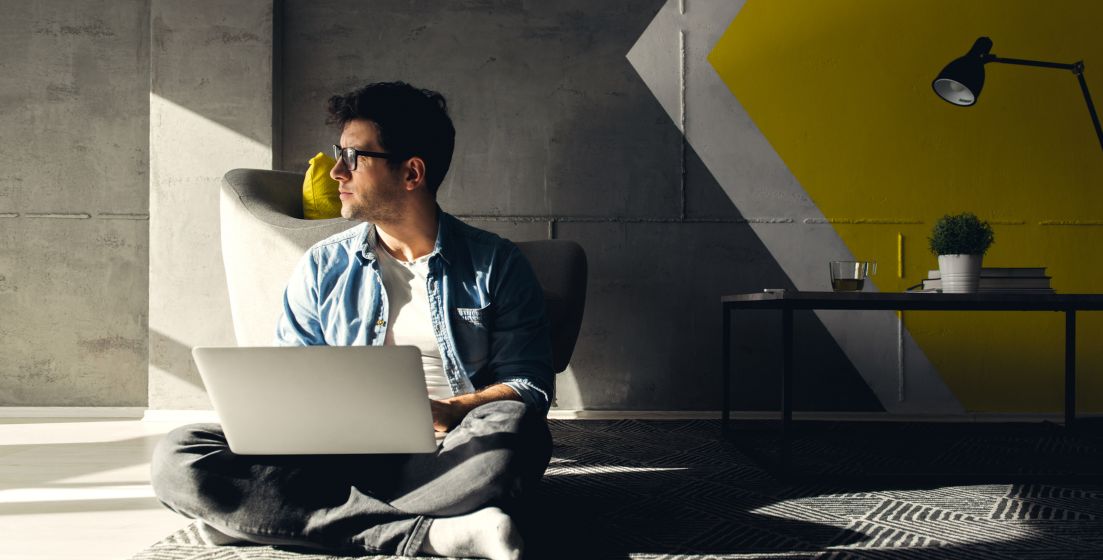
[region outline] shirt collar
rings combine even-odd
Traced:
[[[451,264],[451,260],[449,256],[453,253],[452,246],[455,242],[451,230],[455,225],[451,222],[455,219],[450,215],[446,213],[437,204],[436,209],[437,213],[438,229],[437,237],[435,241],[433,254],[438,255],[444,260],[446,264]]]
[[[436,208],[438,224],[438,230],[433,252],[429,256],[439,255],[447,264],[451,264],[448,255],[452,252],[449,250],[453,242],[449,232],[453,226],[450,221],[455,218],[444,212],[438,204]],[[362,264],[366,264],[377,259],[376,248],[378,244],[378,233],[375,223],[368,223],[365,234],[356,253]]]

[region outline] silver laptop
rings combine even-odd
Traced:
[[[231,451],[238,454],[362,454],[431,452],[436,450],[436,441],[420,353],[415,346],[312,346],[305,347],[197,347],[192,351],[200,373],[224,429]]]

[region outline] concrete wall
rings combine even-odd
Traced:
[[[3,405],[143,405],[158,409],[209,407],[189,354],[192,346],[234,344],[219,245],[217,191],[222,173],[234,167],[305,169],[305,161],[337,136],[323,125],[325,98],[371,81],[401,79],[446,93],[458,128],[457,153],[441,197],[442,206],[472,223],[518,240],[551,237],[576,240],[588,250],[591,266],[589,303],[575,359],[559,380],[559,407],[597,409],[712,409],[718,407],[719,295],[733,291],[791,284],[625,57],[660,8],[659,0],[533,3],[446,2],[183,2],[156,0],[146,3],[36,3],[4,21],[2,69],[13,77],[2,84],[5,173],[0,177],[0,217],[4,245],[0,253],[0,300],[9,319],[0,323],[4,352]],[[820,409],[872,410],[880,407],[818,321],[808,315],[797,322],[811,349],[799,358],[822,366],[800,386],[798,405]],[[777,402],[769,332],[771,318],[737,324],[739,354],[746,366],[735,406],[746,409],[771,407]],[[63,166],[47,165],[44,151],[82,125]]]
[[[337,136],[323,125],[324,98],[375,80],[403,79],[447,95],[458,130],[457,154],[439,202],[469,222],[518,240],[551,237],[578,240],[590,257],[590,293],[575,360],[559,380],[559,408],[698,410],[719,406],[720,294],[769,288],[824,289],[823,260],[853,254],[888,255],[903,228],[913,253],[928,218],[906,216],[890,191],[867,197],[880,216],[839,215],[820,193],[842,196],[859,183],[846,173],[864,165],[832,165],[838,145],[810,139],[834,130],[813,118],[838,112],[821,110],[796,120],[806,89],[837,96],[859,138],[874,138],[875,125],[930,99],[907,97],[920,89],[910,72],[892,74],[907,92],[871,122],[847,102],[851,81],[790,84],[788,104],[772,103],[771,70],[792,64],[762,64],[776,54],[796,56],[814,74],[801,40],[768,47],[786,33],[759,32],[742,1],[616,0],[406,2],[152,0],[121,2],[35,2],[7,6],[0,27],[0,248],[0,405],[79,405],[205,408],[209,405],[189,356],[192,345],[233,344],[217,226],[217,184],[226,170],[243,166],[300,170]],[[906,412],[979,410],[1048,411],[1052,395],[1034,398],[1050,380],[1019,366],[1017,386],[993,392],[978,373],[935,363],[938,344],[915,342],[890,313],[857,330],[845,317],[799,315],[796,408]],[[1097,291],[1099,274],[1075,272],[1076,258],[1100,230],[1093,190],[1102,169],[1094,153],[1053,140],[1035,160],[1007,155],[1026,143],[1004,114],[1029,111],[996,104],[978,120],[999,124],[1000,149],[953,167],[962,182],[979,164],[990,170],[1024,164],[1020,177],[1055,170],[1064,194],[1047,214],[1004,215],[1007,266],[1020,266],[1027,249],[1055,271],[1053,284],[1063,291]],[[734,404],[739,409],[768,409],[777,403],[777,318],[765,313],[743,316],[732,339],[741,368]],[[783,27],[796,20],[826,58],[854,46],[853,33],[839,33],[829,19],[852,16],[817,6],[827,14],[817,20],[803,11],[766,19]],[[922,120],[908,112],[917,149],[889,151],[914,155],[957,122],[941,115]],[[1073,138],[1086,124],[1066,110],[1060,119],[1039,116],[1029,130]],[[1041,15],[995,23],[977,10],[970,25],[1002,24],[1004,36],[1029,38]],[[1055,57],[1088,56],[1100,49],[1089,31],[1079,30]],[[870,1],[854,25],[865,33],[890,19],[885,4]],[[881,289],[899,289],[930,265],[914,258]],[[944,169],[911,156],[885,169]],[[1002,88],[1029,101],[1042,80]],[[899,42],[900,56],[925,57],[917,39]],[[995,333],[986,338],[993,353],[1020,346]],[[1038,362],[1041,336],[1026,356],[1005,358],[1021,364]],[[1021,225],[1060,232],[1019,240]],[[745,4],[761,13],[790,7],[753,0]],[[727,59],[710,60],[722,36],[728,36]],[[918,317],[912,324],[942,333],[942,323]],[[1101,323],[1088,317],[1084,333],[1096,333]],[[897,332],[906,351],[898,369]],[[999,198],[1030,201],[1029,191]],[[932,54],[932,66],[945,64],[942,52]]]
[[[150,106],[150,157],[149,376],[149,408],[210,408],[209,402],[191,357],[191,347],[235,344],[220,247],[218,202],[221,179],[225,172],[236,167],[271,168],[272,111],[272,1],[252,0],[243,2],[154,0],[152,4],[152,34]]]
[[[56,1],[4,2],[0,9],[0,159],[0,406],[142,406],[146,403],[148,215],[147,176],[148,141],[149,15],[146,0]]]
[[[219,245],[217,192],[223,172],[234,167],[271,167],[271,115],[272,2],[58,1],[4,3],[0,33],[0,209],[0,406],[151,406],[155,408],[208,408],[209,404],[190,357],[191,346],[234,344]]]
[[[394,0],[368,4],[290,0],[285,5],[283,42],[282,147],[278,158],[286,169],[305,170],[307,159],[332,144],[338,134],[323,127],[325,98],[370,82],[399,79],[446,94],[457,129],[457,148],[451,172],[439,195],[441,206],[471,223],[517,240],[554,237],[578,241],[590,259],[590,290],[582,332],[570,369],[558,378],[560,408],[701,410],[719,408],[720,295],[768,286],[794,287],[681,135],[625,56],[664,4],[658,0],[522,2],[410,2]],[[804,366],[796,397],[798,406],[820,410],[880,410],[880,405],[816,318],[804,315],[796,324],[806,350],[798,359]],[[776,335],[781,326],[762,314],[737,326],[738,354],[744,367],[734,405],[745,410],[776,406]],[[669,36],[669,51],[678,54],[676,34]],[[665,69],[677,77],[677,57]]]

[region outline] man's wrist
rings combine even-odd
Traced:
[[[464,415],[480,405],[501,400],[522,400],[515,390],[504,384],[494,384],[486,387],[474,393],[470,393],[462,395],[458,395],[444,400],[448,404],[459,407],[463,411]]]

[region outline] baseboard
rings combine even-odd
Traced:
[[[147,409],[142,407],[23,407],[0,406],[0,418],[132,418],[142,418]]]
[[[166,422],[179,424],[202,423],[220,423],[218,415],[212,410],[149,409],[147,409],[142,417],[142,421],[153,422]]]
[[[893,422],[999,423],[1020,422],[1026,423],[1037,422],[1050,422],[1063,423],[1065,416],[1061,413],[969,413],[958,415],[893,414],[886,412],[849,412],[828,411],[824,412],[793,412],[794,420],[817,421]],[[721,415],[720,411],[661,411],[568,410],[554,409],[548,415],[549,419],[566,420],[576,419],[583,420],[718,420]],[[731,420],[776,420],[780,418],[780,413],[776,411],[730,411]],[[1103,414],[1079,414],[1077,418],[1103,417]]]
[[[644,420],[714,420],[720,418],[720,411],[661,411],[657,410],[647,411],[619,410],[586,410],[552,409],[548,415],[548,419],[561,420],[629,420],[633,419]]]
[[[1054,413],[1031,414],[977,413],[958,415],[906,415],[883,412],[793,412],[794,420],[823,421],[887,422],[942,422],[961,423],[984,422],[998,423],[1019,422],[1063,422],[1063,415]],[[601,410],[578,410],[552,409],[548,415],[548,419],[563,420],[715,420],[720,419],[720,411]],[[219,422],[214,410],[145,410],[143,421],[183,423]],[[732,420],[775,420],[779,418],[779,412],[761,411],[731,411]],[[1103,415],[1085,413],[1077,418],[1098,417]]]
[[[218,422],[218,415],[212,410],[150,409],[142,407],[0,407],[0,418],[130,418],[153,422],[190,423]],[[892,414],[885,412],[793,412],[794,420],[824,421],[885,422],[954,422],[958,423],[983,422],[1001,423],[1014,422],[1063,422],[1064,418],[1062,413],[970,413],[959,415],[938,415]],[[711,420],[720,419],[720,412],[715,410],[695,411],[633,410],[584,410],[552,409],[547,417],[557,420]],[[732,411],[730,417],[734,420],[775,420],[780,417],[777,411]],[[1079,414],[1077,418],[1100,418],[1103,414]]]

